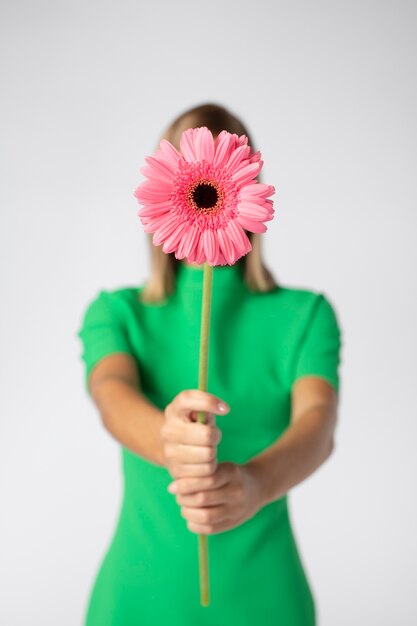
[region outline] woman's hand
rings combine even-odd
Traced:
[[[221,439],[221,432],[215,423],[215,414],[226,414],[230,409],[228,405],[212,394],[198,390],[183,390],[164,408],[165,420],[160,431],[166,467],[174,479],[191,476],[196,477],[204,477],[212,475],[217,469],[217,446]],[[198,411],[203,411],[207,414],[206,423],[197,422],[197,415]]]
[[[172,493],[176,493],[176,499],[181,508],[181,514],[187,521],[188,529],[196,533],[207,534],[214,534],[234,528],[255,515],[262,507],[264,503],[262,497],[258,476],[249,464],[242,465],[229,462],[224,462],[219,464],[214,474],[208,476],[179,478],[169,485],[168,490]],[[171,491],[173,486],[176,491]]]

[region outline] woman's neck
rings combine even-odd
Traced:
[[[179,261],[185,266],[188,267],[190,267],[198,269],[203,269],[204,265],[205,264],[201,264],[189,263],[183,259]]]

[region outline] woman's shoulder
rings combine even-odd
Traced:
[[[281,306],[299,309],[301,307],[310,306],[320,299],[330,300],[325,291],[314,288],[310,288],[286,284],[283,284],[268,292],[264,292],[261,296],[267,296],[267,299],[279,304]]]
[[[110,298],[124,300],[134,300],[138,298],[138,294],[142,288],[143,290],[144,284],[142,285],[125,285],[110,289],[106,290],[106,293],[108,293]]]
[[[338,312],[333,299],[325,289],[311,288],[300,286],[284,284],[279,286],[275,289],[262,295],[268,296],[264,300],[269,315],[286,319],[291,323],[304,325],[313,317],[317,315],[338,320]],[[261,297],[258,302],[262,301]]]
[[[104,315],[109,315],[113,312],[120,314],[134,307],[136,303],[139,303],[139,294],[144,285],[135,286],[127,285],[115,287],[102,287],[95,290],[87,300],[84,313],[84,316],[88,318],[101,317]]]
[[[138,295],[145,285],[139,284],[141,285],[124,285],[116,287],[104,287],[100,288],[96,291],[94,295],[93,300],[105,300],[113,302],[124,302],[122,301],[129,302],[138,300]]]
[[[290,301],[301,301],[310,300],[317,297],[322,293],[317,289],[285,284],[282,285],[280,285],[276,291],[278,296],[286,299]]]
[[[309,287],[293,285],[287,285],[285,284],[278,287],[276,291],[278,297],[280,297],[284,300],[298,304],[309,303],[319,300],[326,300],[330,304],[333,299],[328,293],[327,289],[314,287]]]

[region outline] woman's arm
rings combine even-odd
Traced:
[[[308,375],[299,378],[293,386],[291,424],[280,438],[265,450],[242,464],[227,462],[220,463],[213,476],[180,478],[169,485],[169,491],[176,494],[177,503],[181,506],[181,514],[186,518],[189,529],[196,533],[213,534],[234,528],[253,516],[260,508],[284,495],[289,489],[302,481],[321,465],[329,456],[333,447],[333,436],[336,420],[337,396],[335,389],[321,377]]]
[[[160,432],[164,419],[164,413],[152,403],[139,391],[139,374],[135,362],[128,354],[109,354],[99,361],[90,374],[89,384],[90,394],[100,413],[103,424],[110,434],[118,440],[122,445],[138,455],[157,465],[165,466],[165,460]]]
[[[139,456],[153,463],[167,468],[174,478],[192,475],[201,476],[214,473],[217,464],[217,445],[221,438],[221,433],[215,422],[215,415],[227,413],[231,409],[216,396],[199,390],[185,390],[176,395],[163,411],[150,402],[140,390],[139,372],[135,360],[126,354],[112,353],[101,359],[94,367],[89,378],[89,387],[92,398],[100,412],[103,424],[110,434],[124,446]],[[204,411],[208,417],[206,423],[196,423],[196,411]]]
[[[336,426],[338,397],[334,388],[323,379],[313,376],[305,376],[296,381],[292,389],[292,405],[291,424],[282,436],[273,444],[261,453],[248,461],[247,467],[253,474],[257,480],[259,486],[261,500],[264,505],[283,496],[286,492],[312,474],[330,455],[334,446],[334,431]]]

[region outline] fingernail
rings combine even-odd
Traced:
[[[222,402],[218,402],[218,407],[219,411],[224,412],[230,410],[230,408],[226,403]]]
[[[177,486],[176,482],[171,482],[168,487],[168,491],[171,493],[176,493],[177,491]]]

